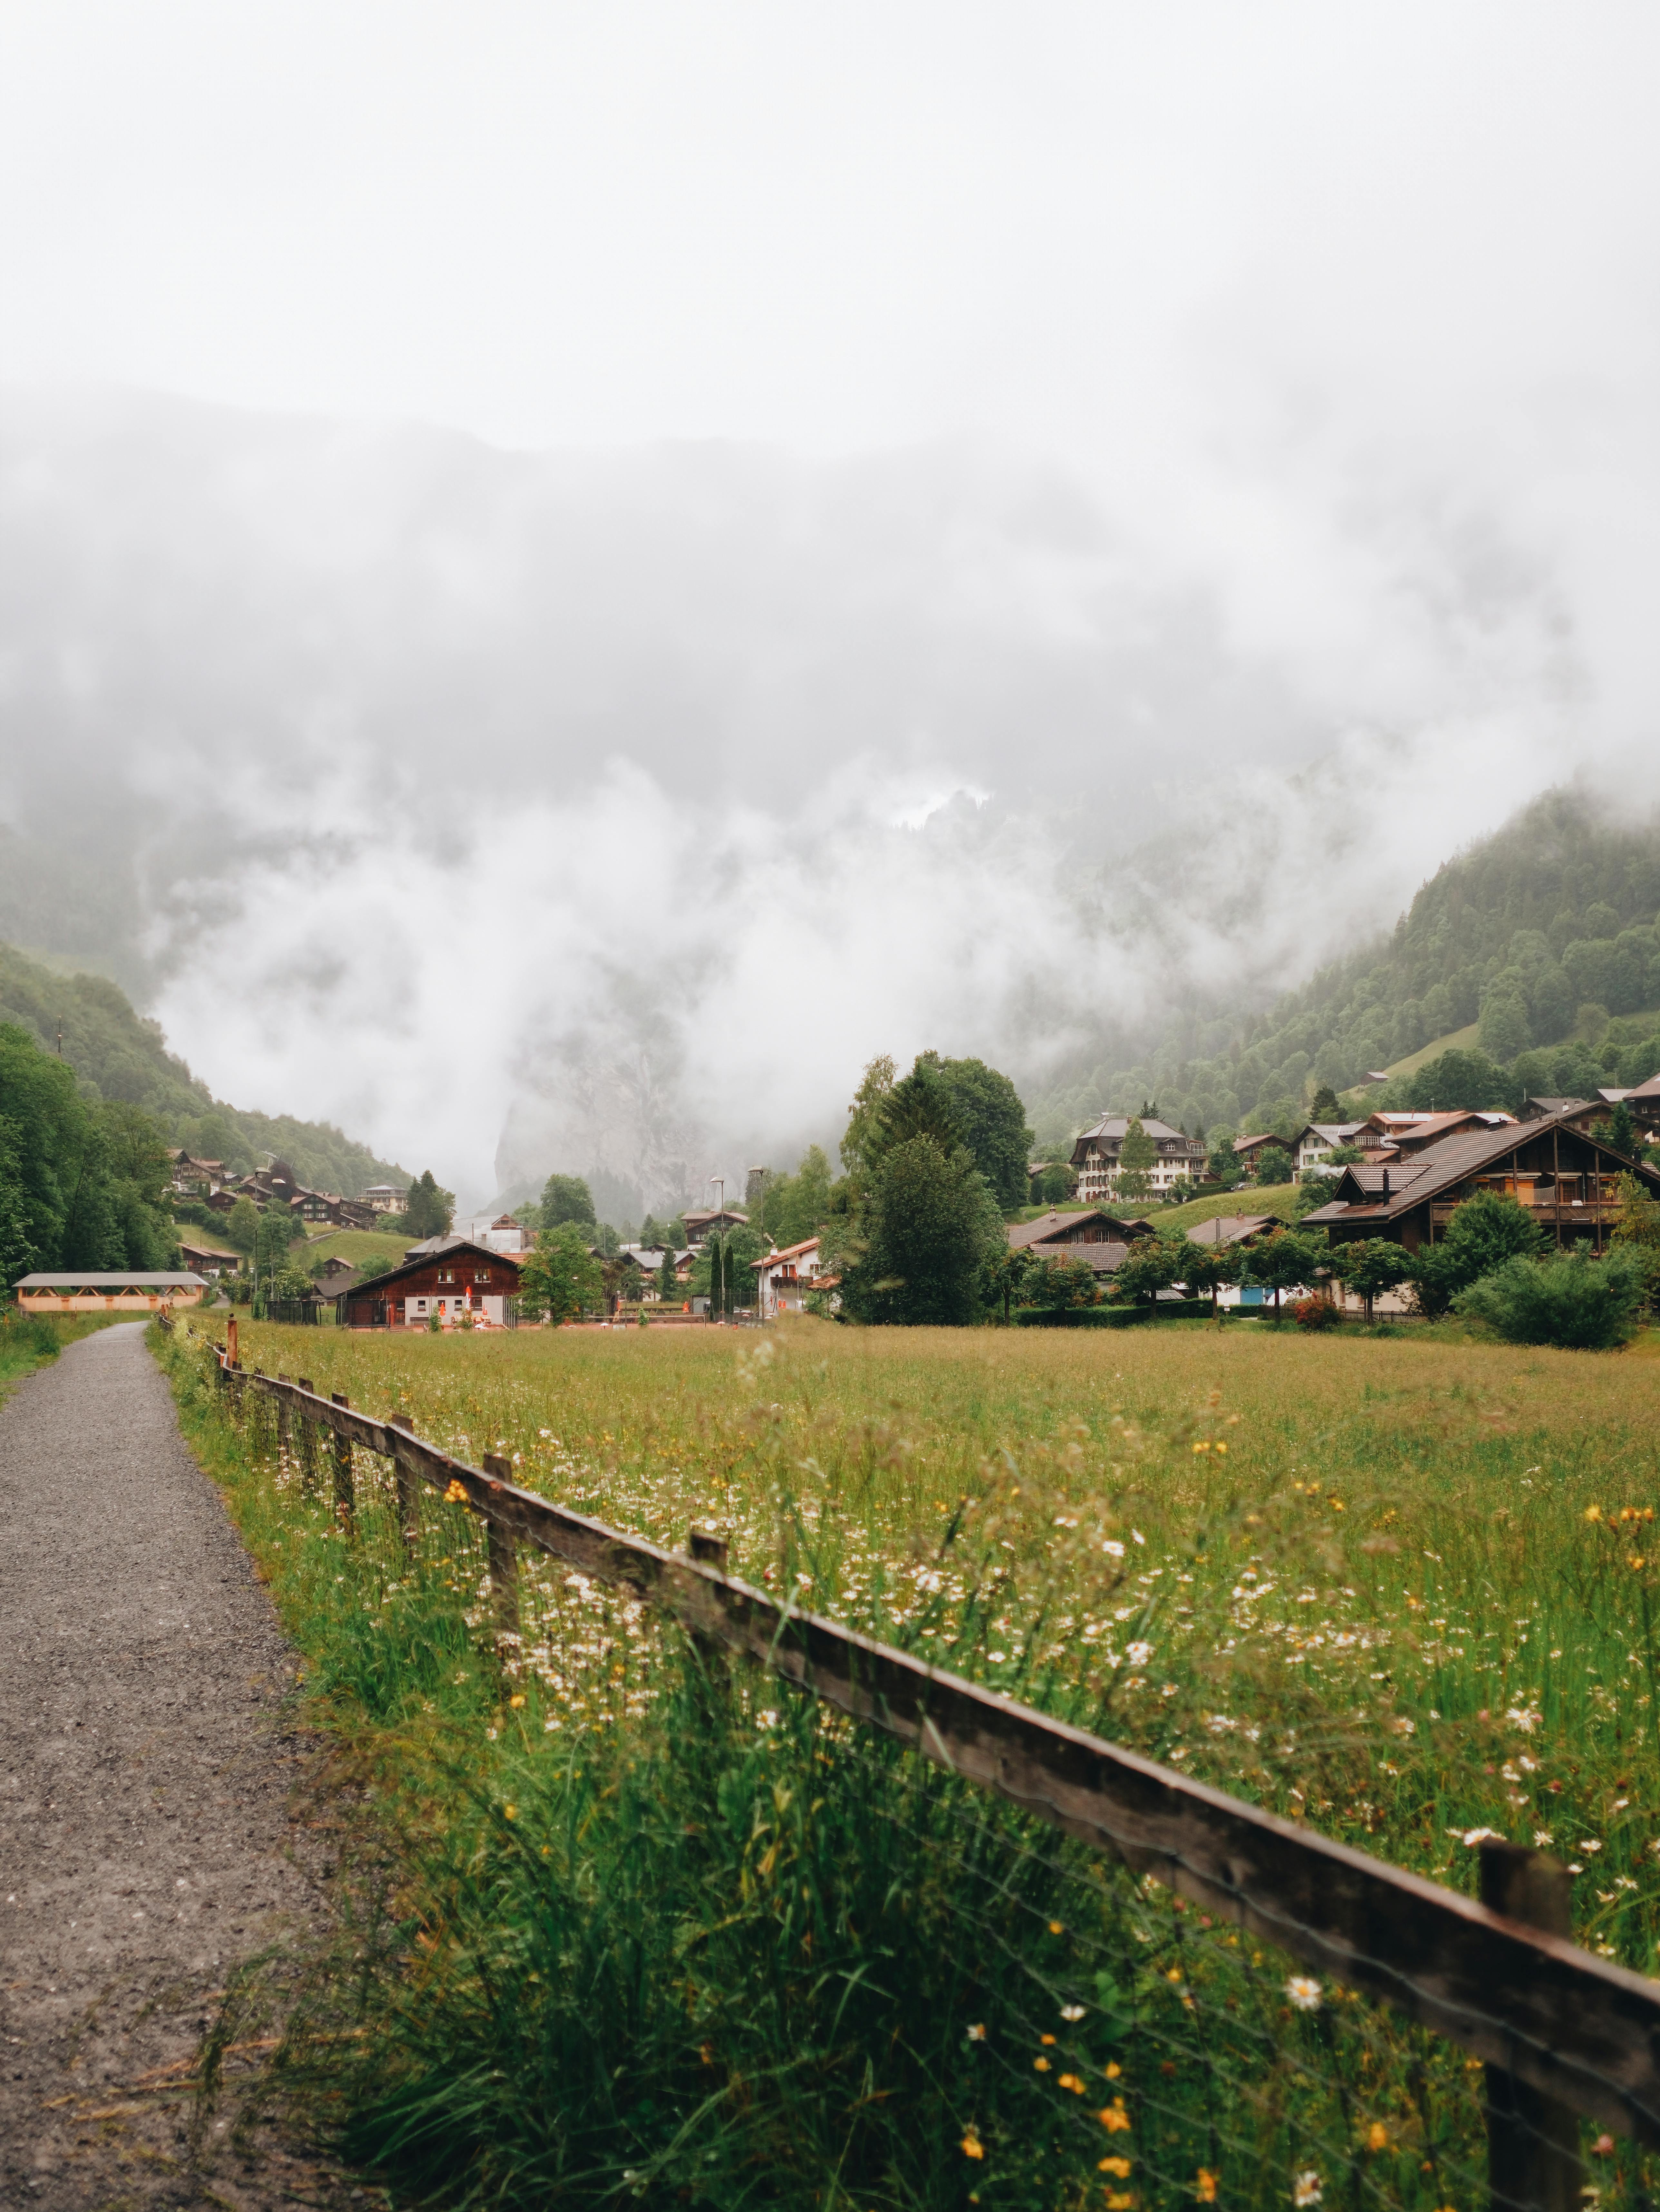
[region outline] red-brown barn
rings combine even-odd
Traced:
[[[388,1273],[358,1282],[339,1299],[336,1312],[342,1326],[429,1328],[434,1316],[442,1327],[457,1327],[466,1312],[485,1326],[512,1326],[520,1267],[515,1257],[457,1237],[433,1249],[422,1251]]]

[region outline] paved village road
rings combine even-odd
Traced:
[[[288,1813],[300,1749],[283,1732],[280,1704],[292,1678],[292,1656],[216,1492],[181,1441],[168,1389],[134,1323],[91,1335],[24,1382],[0,1412],[0,2207],[275,2206],[294,2187],[314,2202],[334,2192],[310,2165],[265,2147],[251,2165],[237,2155],[222,2118],[209,2116],[191,2151],[190,2099],[178,2087],[235,1960],[312,1923],[320,1899]]]

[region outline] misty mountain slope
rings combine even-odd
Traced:
[[[1300,1100],[1311,1080],[1342,1087],[1479,1018],[1485,1048],[1499,1060],[1565,1039],[1585,1003],[1619,1016],[1660,1006],[1660,949],[1654,927],[1660,907],[1660,820],[1618,823],[1583,797],[1557,791],[1538,799],[1501,830],[1446,862],[1419,891],[1391,933],[1328,966],[1257,1016],[1193,1013],[1172,1024],[1156,1052],[1130,1066],[1098,1066],[1087,1079],[1049,1091],[1032,1109],[1048,1142],[1104,1109],[1124,1111],[1156,1096],[1166,1117],[1209,1128]]]
[[[833,1137],[863,1064],[929,1048],[991,1060],[1039,1097],[1140,1063],[1178,1008],[1256,1008],[1370,932],[1437,860],[1494,819],[1492,792],[1536,789],[1549,731],[1506,690],[1530,653],[1461,656],[1453,725],[1427,680],[1384,730],[1334,710],[1329,691],[1231,619],[1207,570],[1172,565],[1080,471],[989,442],[948,441],[830,460],[728,443],[525,454],[439,429],[247,413],[130,392],[0,392],[0,921],[13,937],[115,973],[218,1094],[308,1103],[387,1155],[433,1158],[463,1197],[593,1170],[670,1212],[721,1174]],[[1470,626],[1456,574],[1437,597],[1461,639]],[[1520,586],[1481,634],[1534,621]],[[1378,811],[1379,777],[1414,788],[1418,805]],[[1220,1048],[1195,1014],[1190,1058]]]
[[[287,1159],[307,1185],[350,1194],[393,1176],[406,1182],[409,1175],[328,1125],[238,1110],[216,1100],[179,1057],[167,1050],[159,1024],[139,1017],[117,984],[86,973],[60,973],[0,944],[0,1020],[19,1024],[48,1051],[60,1050],[82,1085],[103,1098],[138,1104],[159,1117],[173,1143],[246,1171],[271,1153]]]

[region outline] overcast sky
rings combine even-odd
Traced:
[[[875,473],[918,446],[978,456],[1003,489],[953,505],[946,463],[907,471],[899,537],[931,517],[930,620],[950,574],[950,635],[919,626],[940,681],[894,739],[866,696],[833,746],[799,700],[755,708],[760,618],[699,678],[711,723],[743,722],[705,794],[717,814],[763,800],[739,841],[773,856],[843,809],[848,761],[882,756],[860,803],[888,826],[965,787],[1027,814],[1033,759],[1102,794],[1132,767],[1134,733],[1217,782],[1375,742],[1434,804],[1376,830],[1375,865],[1312,908],[1340,935],[1369,901],[1382,922],[1450,848],[1565,773],[1651,795],[1657,706],[1651,638],[1660,523],[1660,135],[1652,125],[1660,14],[1634,6],[838,5],[169,4],[9,3],[0,23],[0,378],[26,386],[130,386],[254,411],[445,425],[501,448],[573,453],[710,439],[778,447],[809,469],[860,457]],[[215,1019],[212,957],[177,976],[165,1012],[221,1091],[302,1108],[330,1006],[282,997],[300,950],[283,946],[248,1036]],[[563,830],[620,811],[674,858],[668,713],[645,707],[598,747],[554,746],[518,788]],[[932,1042],[929,1008],[974,1005],[948,933],[930,939],[931,860],[898,909],[913,968],[903,1009],[882,993],[883,931],[868,955],[887,1037],[850,1018],[833,1041],[838,1059]],[[409,1128],[348,1051],[324,1110],[367,1116],[385,1145],[449,1146],[476,1183],[533,1048],[519,1036],[484,1095]],[[990,630],[1025,623],[1030,668],[1075,644],[1098,676],[1052,710],[1035,677],[1027,730],[977,696],[976,594]],[[305,876],[305,897],[357,914],[385,879],[349,841]],[[791,492],[746,556],[788,581],[822,495]],[[373,788],[391,757],[342,705],[339,750]],[[342,543],[386,531],[349,516],[355,460],[328,495]],[[667,619],[657,601],[629,649],[650,662]],[[767,646],[786,658],[796,620],[785,589]],[[1059,917],[1044,959],[1056,975],[1077,966]],[[1013,479],[1044,522],[1005,531]],[[294,538],[295,506],[272,496],[270,541]],[[778,1103],[780,1128],[813,1121],[805,1090]],[[889,660],[869,645],[867,693],[886,685]],[[681,484],[676,529],[711,503]],[[881,542],[881,496],[870,495],[861,527]]]

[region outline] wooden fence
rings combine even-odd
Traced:
[[[251,1389],[275,1400],[283,1427],[299,1420],[333,1432],[336,1510],[348,1527],[354,1509],[352,1446],[392,1461],[400,1522],[413,1549],[422,1485],[449,1493],[457,1484],[486,1522],[498,1628],[518,1632],[517,1547],[526,1544],[654,1604],[699,1638],[741,1654],[1074,1837],[1081,1838],[1319,1972],[1380,1998],[1486,2062],[1493,2204],[1562,2212],[1582,2198],[1577,2113],[1651,2146],[1660,2146],[1660,1984],[1592,1954],[1571,1942],[1568,1873],[1547,1856],[1496,1840],[1481,1844],[1481,1903],[1320,1835],[865,1636],[779,1601],[728,1574],[725,1541],[693,1528],[684,1555],[621,1533],[512,1485],[506,1461],[488,1455],[482,1468],[452,1458],[398,1423],[371,1418],[300,1382],[244,1370],[217,1352],[220,1385],[239,1399]]]

